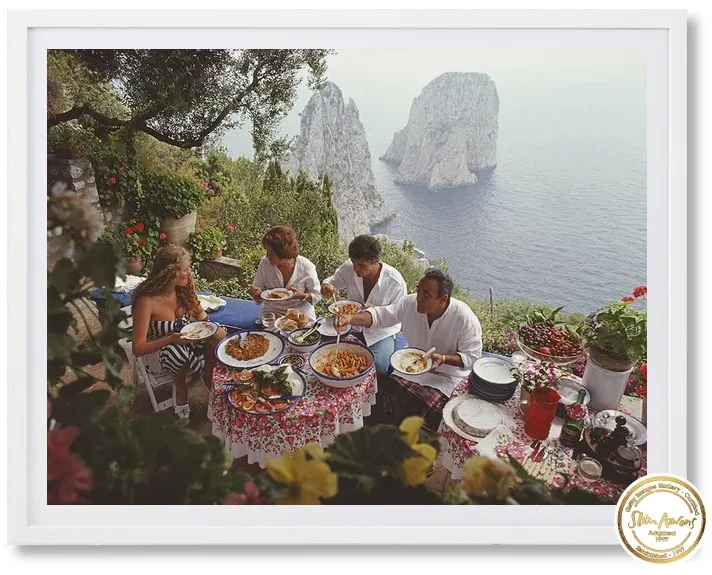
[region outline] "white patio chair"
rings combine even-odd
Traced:
[[[132,352],[132,345],[130,341],[122,338],[119,343],[126,355],[131,367],[131,383],[136,390],[141,382],[145,386],[154,411],[158,412],[173,407],[175,403],[176,388],[173,384],[172,375],[162,369],[160,365],[158,352],[141,357],[135,357]],[[202,381],[202,377],[198,377],[200,383],[193,385],[188,384],[188,398],[201,394],[210,392]],[[171,398],[158,402],[155,393],[155,389],[165,385],[172,385]],[[188,378],[195,375],[200,372],[189,372]]]

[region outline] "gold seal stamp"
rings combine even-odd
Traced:
[[[692,554],[697,547],[705,529],[706,517],[704,505],[700,496],[694,487],[681,478],[669,475],[651,475],[638,480],[629,486],[621,497],[617,505],[616,522],[618,537],[625,549],[635,558],[652,563],[666,563],[680,560]]]

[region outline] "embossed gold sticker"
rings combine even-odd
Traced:
[[[693,486],[681,478],[669,475],[652,475],[638,480],[629,486],[621,497],[617,505],[616,524],[618,536],[625,549],[635,558],[652,563],[666,563],[676,561],[688,556],[697,548],[704,531],[706,520],[705,508],[700,495]]]

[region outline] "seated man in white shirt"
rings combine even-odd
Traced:
[[[378,239],[370,235],[361,235],[353,239],[349,246],[349,260],[340,266],[333,275],[322,282],[321,293],[326,297],[333,297],[336,289],[346,290],[348,300],[357,302],[369,307],[376,306],[387,306],[395,303],[407,295],[407,286],[399,271],[381,260],[382,247]],[[401,330],[400,322],[383,327],[369,326],[360,334],[364,342],[374,354],[377,373],[388,373],[390,358],[394,351],[395,335]]]
[[[429,268],[419,282],[417,294],[408,295],[390,306],[371,308],[358,314],[341,316],[338,321],[338,325],[354,325],[366,327],[383,327],[402,323],[402,330],[409,346],[427,350],[434,347],[432,371],[424,374],[385,378],[379,378],[379,395],[383,393],[394,413],[394,424],[411,415],[421,415],[429,429],[436,431],[442,418],[442,410],[458,383],[468,376],[473,363],[482,356],[482,330],[479,320],[465,303],[451,297],[454,284],[449,275],[436,268]]]

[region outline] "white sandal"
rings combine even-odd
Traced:
[[[177,404],[174,408],[174,412],[176,416],[180,419],[189,419],[190,413],[190,408],[189,404],[186,404],[178,407]]]

